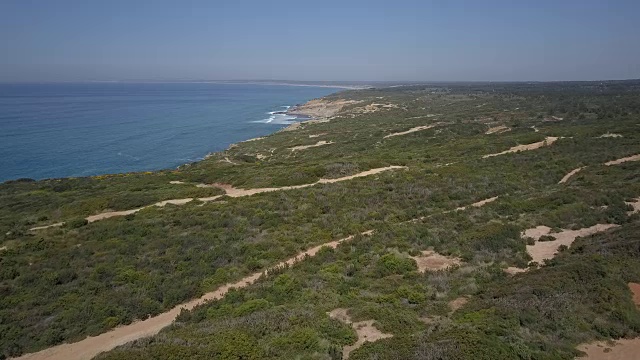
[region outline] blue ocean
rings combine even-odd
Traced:
[[[173,168],[182,164],[202,159],[207,153],[224,150],[233,143],[272,133],[299,119],[290,116],[274,113],[300,103],[338,91],[334,88],[278,85],[201,83],[63,83],[57,84],[0,84],[0,182],[18,178],[31,178],[35,179],[82,176]]]

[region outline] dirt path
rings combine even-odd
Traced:
[[[479,201],[469,205],[456,208],[456,211],[461,211],[466,209],[470,207],[481,207],[498,199],[499,196],[495,196],[495,197],[490,198]]]
[[[63,344],[34,353],[24,355],[16,359],[28,360],[67,360],[71,359],[78,360],[90,359],[102,352],[108,351],[116,347],[135,340],[155,335],[162,329],[171,324],[183,309],[190,310],[209,301],[222,298],[231,288],[243,288],[255,282],[270,270],[289,265],[304,260],[306,256],[314,256],[324,247],[335,248],[341,243],[351,240],[356,236],[348,237],[313,247],[291,258],[281,262],[266,270],[249,275],[236,282],[227,284],[194,300],[181,304],[166,312],[150,318],[127,325],[119,327],[95,337],[88,337],[76,343]],[[364,236],[372,235],[373,229],[360,234]]]
[[[325,184],[334,183],[377,174],[390,170],[401,169],[407,168],[403,166],[387,166],[389,167],[371,169],[363,172],[348,176],[332,179],[321,179],[314,183],[291,186],[270,188],[241,189],[225,184],[197,184],[196,187],[216,187],[224,190],[227,196],[236,197],[250,196],[258,193],[296,189],[304,188],[320,184]],[[119,211],[105,212],[98,214],[89,216],[85,218],[89,223],[113,217],[130,215],[138,212],[146,208],[154,206],[162,207],[168,204],[177,205],[183,205],[195,200],[206,202],[214,201],[224,195],[217,195],[212,197],[198,198],[172,199],[158,202],[151,205],[129,210]],[[35,231],[64,225],[64,222],[31,228],[30,231]]]
[[[104,212],[99,214],[89,216],[85,218],[89,223],[114,217],[123,216],[134,214],[146,208],[152,207],[154,206],[163,207],[168,204],[177,205],[183,205],[195,200],[206,202],[213,201],[221,197],[223,195],[218,195],[210,197],[202,198],[197,198],[173,199],[161,201],[156,203],[138,208],[128,210]],[[59,227],[65,224],[64,222],[60,222],[54,224],[43,226],[34,227],[29,229],[29,231],[34,231],[41,230],[53,227]]]
[[[359,348],[366,342],[374,342],[381,339],[392,337],[394,335],[383,333],[374,326],[374,320],[368,320],[357,322],[353,322],[347,312],[347,309],[337,308],[328,313],[330,317],[352,326],[356,332],[358,337],[357,341],[352,345],[348,345],[343,348],[343,359],[348,359],[351,352]]]
[[[419,131],[430,129],[436,126],[438,124],[434,124],[432,125],[428,125],[415,127],[405,131],[396,133],[389,134],[383,137],[384,139],[396,136],[406,135],[407,134]]]
[[[534,143],[523,145],[518,145],[513,147],[509,149],[498,153],[490,154],[482,156],[482,158],[486,158],[493,157],[509,153],[532,150],[551,145],[559,139],[559,137],[546,137],[546,139],[542,141]]]
[[[315,144],[309,145],[302,145],[289,148],[289,150],[293,151],[297,151],[306,149],[316,147],[333,144],[335,143],[332,141],[327,141],[321,140],[323,141],[319,141]]]
[[[511,128],[508,127],[503,125],[499,125],[501,126],[491,127],[484,133],[488,135],[491,134],[499,134],[505,132],[511,131]]]
[[[619,159],[606,162],[605,165],[609,166],[613,165],[617,165],[625,162],[634,161],[640,161],[640,154],[636,154],[631,156]]]
[[[558,183],[559,184],[561,184],[565,183],[574,175],[585,168],[586,166],[585,167],[581,167],[574,169],[565,175]]]
[[[610,133],[608,132],[598,137],[601,138],[618,138],[623,137],[623,135],[615,133]]]
[[[404,169],[407,167],[401,166],[389,166],[382,168],[377,168],[358,173],[353,175],[332,179],[321,179],[314,183],[281,187],[248,189],[236,188],[231,185],[225,184],[213,184],[211,185],[219,188],[225,191],[226,195],[232,197],[241,197],[254,195],[259,193],[297,189],[314,186],[318,184],[324,184],[335,183],[362,177],[378,174],[387,171],[397,169]]]

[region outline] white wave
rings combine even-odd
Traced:
[[[293,123],[298,119],[296,116],[292,116],[283,114],[272,114],[269,118],[255,121],[252,122],[259,123],[264,123],[282,125],[288,125]]]
[[[268,115],[270,115],[269,118],[255,121],[251,122],[258,123],[264,123],[280,125],[288,125],[297,121],[300,117],[284,114],[282,112],[287,110],[292,107],[288,105],[284,105],[280,108],[285,108],[285,110],[279,110],[267,112]]]

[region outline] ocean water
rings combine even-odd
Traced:
[[[207,153],[224,150],[233,143],[272,133],[300,119],[290,116],[273,113],[300,103],[338,91],[334,88],[275,85],[193,83],[87,83],[77,84],[66,83],[62,84],[0,84],[0,182],[25,177],[34,179],[88,176],[92,175],[173,168],[182,164],[202,159]]]

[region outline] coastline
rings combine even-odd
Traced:
[[[219,153],[223,153],[239,143],[250,141],[266,137],[281,131],[291,126],[308,121],[313,120],[314,116],[305,114],[303,111],[298,111],[294,114],[291,110],[298,109],[311,101],[322,99],[327,96],[330,96],[344,90],[353,88],[330,85],[298,84],[278,83],[246,82],[242,84],[296,86],[328,88],[332,88],[336,90],[321,97],[308,99],[303,103],[290,103],[287,110],[269,112],[270,115],[279,114],[290,116],[295,116],[295,119],[290,119],[291,122],[286,124],[282,123],[271,129],[267,132],[256,137],[256,134],[246,134],[246,139],[235,140],[234,142],[225,144],[223,142],[217,150],[205,152],[195,156],[185,162],[175,163],[171,164],[169,160],[167,165],[157,167],[151,166],[146,168],[144,163],[137,169],[127,169],[111,171],[97,172],[91,174],[81,175],[74,174],[58,176],[36,176],[27,173],[0,180],[0,184],[8,184],[21,181],[45,181],[69,179],[94,178],[105,176],[110,176],[122,174],[136,174],[169,171],[177,169],[203,161]],[[225,83],[223,84],[241,84],[239,83]]]

